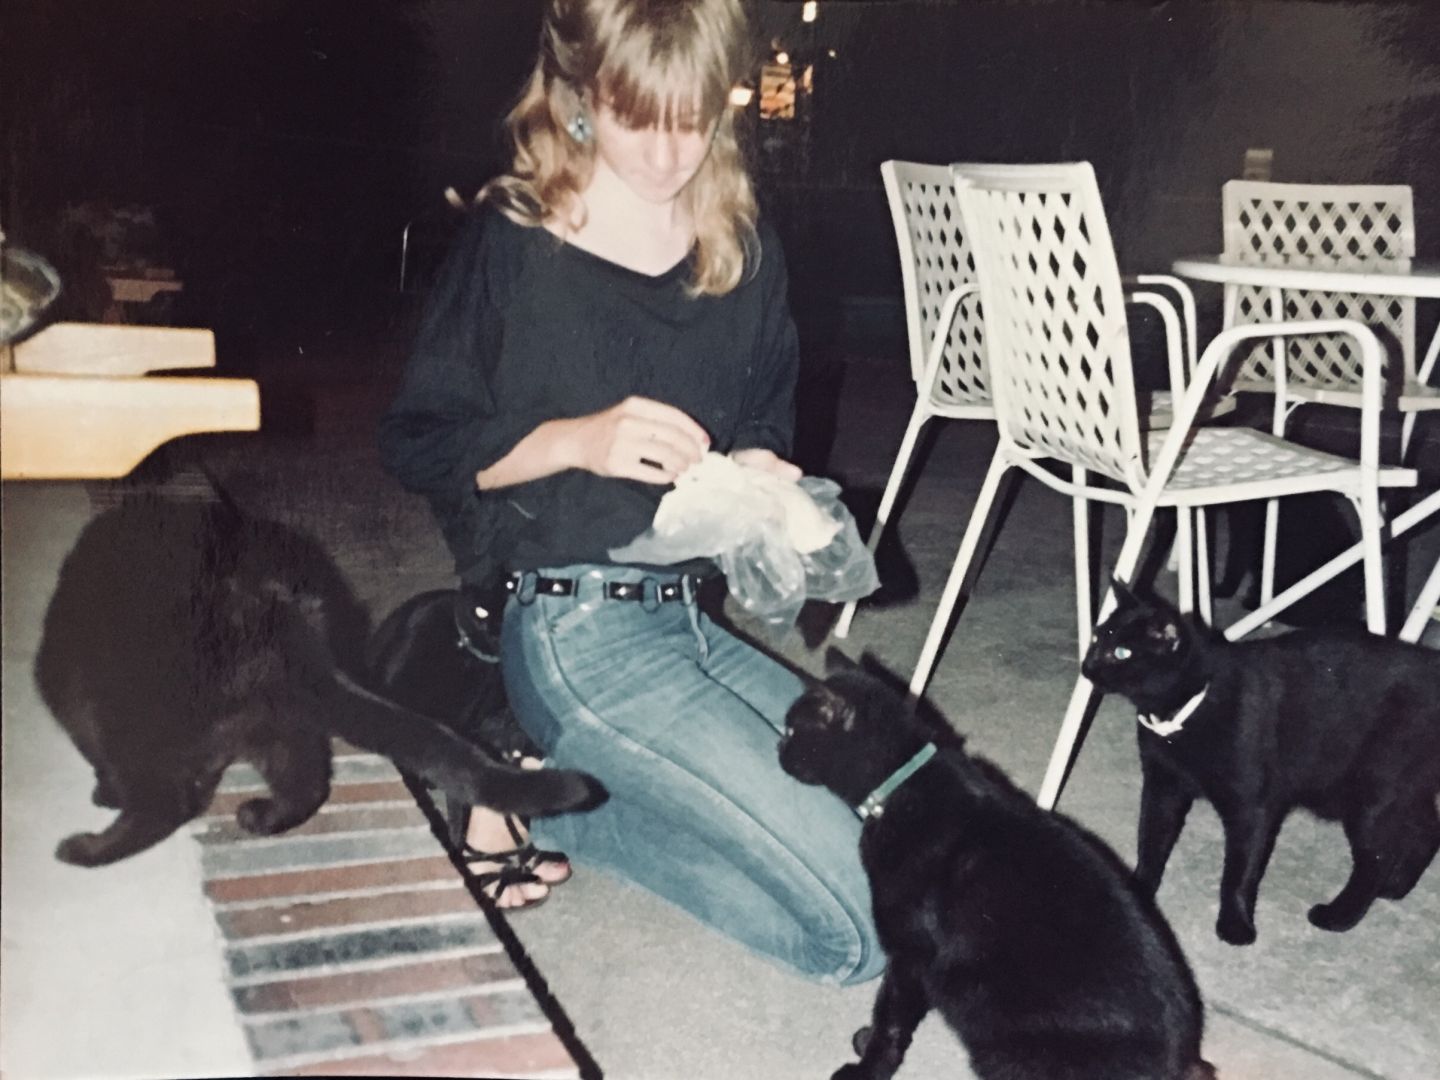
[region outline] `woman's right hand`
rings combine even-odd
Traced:
[[[646,397],[632,396],[605,410],[563,422],[570,427],[573,465],[602,476],[631,479],[654,484],[669,484],[686,468],[698,462],[709,449],[710,437],[698,423],[682,411],[670,405]]]

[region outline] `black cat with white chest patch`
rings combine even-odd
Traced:
[[[871,885],[876,926],[889,961],[874,1007],[872,1025],[855,1036],[861,1060],[838,1069],[833,1080],[887,1080],[897,1071],[919,1022],[934,1008],[965,1044],[974,1074],[982,1080],[1203,1080],[1215,1074],[1199,1057],[1204,1012],[1195,982],[1167,924],[1151,902],[1134,888],[1126,868],[1102,842],[1062,815],[1042,810],[993,764],[965,752],[962,740],[947,728],[913,715],[903,695],[875,676],[853,668],[836,672],[792,705],[780,749],[781,766],[799,781],[826,786],[865,816],[859,851]]]
[[[45,617],[35,671],[41,697],[96,772],[95,803],[120,811],[104,831],[71,835],[58,846],[57,858],[82,867],[104,865],[151,847],[206,809],[225,768],[237,759],[252,762],[270,788],[270,794],[241,804],[236,819],[249,832],[268,835],[296,827],[317,811],[330,794],[332,734],[381,755],[459,800],[521,814],[551,813],[595,806],[606,797],[602,785],[584,773],[562,770],[528,771],[502,764],[446,726],[367,690],[360,681],[368,619],[328,555],[308,536],[281,524],[246,515],[219,492],[214,498],[180,500],[152,494],[132,495],[88,524],[66,558]]]
[[[1099,689],[1127,696],[1139,711],[1138,735],[1143,781],[1136,879],[1153,896],[1194,799],[1212,802],[1225,828],[1225,851],[1217,932],[1227,942],[1246,945],[1256,938],[1254,911],[1258,889],[1283,819],[1298,806],[1343,825],[1354,860],[1349,879],[1333,899],[1310,908],[1309,922],[1325,930],[1344,931],[1358,923],[1376,898],[1401,899],[1413,888],[1440,847],[1440,652],[1348,629],[1306,629],[1263,640],[1234,643],[1160,599],[1139,597],[1117,583],[1118,608],[1098,629],[1082,666],[1085,674]]]

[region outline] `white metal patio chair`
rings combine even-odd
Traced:
[[[886,484],[867,546],[874,553],[892,514],[922,430],[931,418],[994,420],[985,362],[984,331],[971,252],[960,222],[950,166],[893,160],[880,165],[900,256],[911,373],[916,386],[916,402]],[[1075,500],[1078,641],[1083,655],[1093,615],[1090,597],[1088,535],[1083,500]],[[1138,284],[1171,288],[1179,297],[1191,363],[1195,356],[1195,319],[1193,295],[1186,284],[1170,275],[1141,275],[1133,280]],[[1171,403],[1169,391],[1152,396],[1152,427],[1168,425]],[[858,604],[853,600],[844,606],[833,633],[839,639],[847,638]],[[1158,295],[1142,292],[1136,302],[1153,303]]]
[[[900,255],[911,375],[916,387],[916,401],[889,476],[867,544],[873,554],[893,510],[921,432],[931,418],[994,420],[984,361],[983,334],[971,254],[960,223],[949,166],[893,160],[882,163],[881,172]],[[847,638],[858,604],[853,600],[845,605],[833,632],[837,638]]]
[[[1413,485],[1414,471],[1379,465],[1380,345],[1373,332],[1359,322],[1336,319],[1232,327],[1221,332],[1200,357],[1188,386],[1179,395],[1171,429],[1143,434],[1138,421],[1124,298],[1094,172],[1087,163],[1053,165],[955,167],[956,193],[965,230],[971,236],[982,303],[999,442],[912,680],[911,692],[922,693],[1003,476],[1016,467],[1069,497],[1121,505],[1127,509],[1127,530],[1113,573],[1123,581],[1132,578],[1157,507],[1180,510],[1181,569],[1194,566],[1184,510],[1245,500],[1326,490],[1344,494],[1358,509],[1363,537],[1368,626],[1377,633],[1384,630],[1379,487]],[[1319,334],[1351,334],[1363,361],[1362,451],[1358,462],[1316,451],[1246,428],[1195,427],[1194,421],[1224,361],[1238,346],[1258,338]],[[1078,678],[1039,795],[1041,806],[1053,807],[1093,694],[1089,681]],[[1108,478],[1114,486],[1101,487],[1082,481],[1087,472]],[[1047,462],[1070,467],[1075,481],[1045,467]],[[1114,610],[1113,590],[1108,590],[1099,618]],[[1179,334],[1178,319],[1165,315],[1168,333]]]
[[[1412,190],[1408,185],[1337,185],[1234,180],[1223,185],[1222,214],[1225,256],[1238,262],[1340,270],[1387,264],[1403,266],[1415,256],[1415,235]],[[1440,388],[1427,385],[1436,363],[1438,336],[1418,369],[1416,363],[1415,298],[1231,284],[1224,289],[1224,327],[1296,319],[1351,318],[1378,330],[1398,348],[1398,363],[1387,358],[1383,371],[1382,397],[1386,407],[1401,413],[1400,462],[1404,462],[1418,412],[1440,409]],[[1272,433],[1282,435],[1287,419],[1300,404],[1313,403],[1359,408],[1363,400],[1361,357],[1348,338],[1325,335],[1276,338],[1247,349],[1232,388],[1276,394]],[[1273,597],[1279,509],[1272,499],[1267,506],[1260,590],[1262,604]]]

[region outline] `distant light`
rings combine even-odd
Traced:
[[[818,13],[818,5],[817,0],[805,0],[802,9],[802,21],[806,23],[810,23],[815,21]]]
[[[837,58],[837,51],[833,48],[827,49],[827,56],[832,59]]]
[[[754,96],[754,88],[744,85],[737,85],[731,88],[729,96],[730,104],[738,108],[748,107]]]
[[[780,51],[775,54],[775,63],[783,65],[788,64],[790,59],[788,52]]]

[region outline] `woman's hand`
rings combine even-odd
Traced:
[[[730,456],[736,463],[759,469],[786,480],[798,481],[804,473],[799,466],[779,458],[775,453],[767,449],[753,448],[733,451]]]
[[[698,462],[709,449],[711,438],[697,422],[677,408],[648,398],[632,396],[606,410],[567,421],[570,464],[602,476],[631,479],[654,484],[669,484],[686,468]]]

